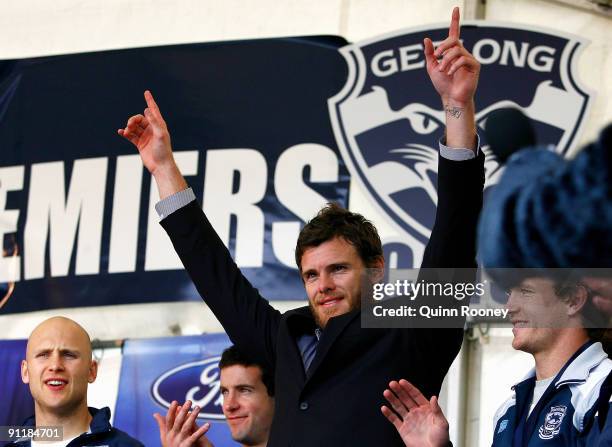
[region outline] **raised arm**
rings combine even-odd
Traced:
[[[438,178],[438,203],[435,222],[424,257],[422,267],[443,268],[467,268],[476,267],[476,235],[477,221],[482,205],[482,192],[484,184],[484,166],[482,153],[478,153],[474,158],[461,161],[455,161],[446,157],[439,157]],[[440,96],[446,113],[446,146],[450,149],[469,149],[476,151],[478,142],[475,124],[474,96],[477,88],[480,66],[477,60],[463,47],[460,41],[459,8],[454,8],[447,38],[435,50],[430,38],[424,39],[424,49],[427,71],[434,87]]]
[[[138,114],[129,118],[125,128],[118,129],[117,133],[135,145],[138,150],[144,165],[153,176],[158,187],[160,198],[163,199],[175,193],[186,189],[187,185],[175,162],[172,151],[170,135],[167,126],[155,101],[151,92],[147,90],[144,95],[147,106],[142,114]]]
[[[453,148],[463,148],[476,149],[477,140],[475,126],[475,116],[474,95],[476,91],[480,69],[480,64],[463,46],[460,41],[460,17],[459,8],[455,7],[452,13],[452,17],[448,36],[435,50],[431,39],[427,38],[424,41],[424,46],[427,70],[434,87],[440,96],[446,113],[446,145]]]
[[[177,253],[200,294],[222,325],[233,342],[246,352],[250,352],[258,362],[274,371],[276,334],[281,314],[269,304],[247,280],[232,259],[229,252],[204,214],[176,165],[173,155],[169,130],[151,93],[145,90],[144,96],[147,106],[143,113],[129,117],[125,128],[117,130],[118,134],[132,143],[138,150],[144,165],[155,179],[164,210],[161,224],[168,234]]]
[[[459,42],[459,9],[454,8],[448,36],[435,51],[431,39],[425,39],[424,48],[428,73],[435,89],[439,94],[446,112],[446,150],[439,156],[437,185],[438,199],[435,222],[423,257],[419,279],[430,282],[459,283],[474,282],[476,275],[476,240],[478,217],[482,207],[484,180],[484,153],[477,150],[477,137],[475,127],[474,97],[477,87],[480,65]],[[463,336],[464,317],[459,316],[436,322],[429,330],[420,330],[410,335],[419,339],[416,349],[430,367],[425,377],[410,377],[416,383],[441,383],[461,347]],[[446,308],[466,304],[445,296],[428,296],[422,298],[422,304],[432,306],[440,305]],[[421,391],[427,396],[439,394],[439,388],[421,387]],[[442,272],[434,269],[452,269]],[[431,352],[436,352],[435,356],[431,357]]]

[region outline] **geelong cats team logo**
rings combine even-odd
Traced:
[[[539,429],[539,437],[544,440],[551,439],[560,432],[560,427],[563,419],[566,413],[567,407],[562,405],[558,406],[552,406],[550,410],[545,417],[544,423]]]
[[[416,246],[426,242],[432,227],[436,203],[437,155],[438,138],[444,133],[444,110],[426,72],[422,43],[425,35],[440,43],[448,34],[447,26],[433,29],[406,30],[346,46],[340,50],[348,63],[348,79],[343,89],[328,102],[332,124],[340,150],[352,177],[359,180],[372,200]],[[533,120],[539,144],[553,144],[558,152],[564,153],[575,144],[592,98],[576,80],[575,67],[580,52],[585,44],[585,40],[556,31],[544,31],[486,22],[474,22],[462,25],[461,34],[463,45],[483,64],[476,99],[477,123],[481,128],[491,112],[502,107],[518,107]],[[487,184],[495,183],[500,167],[489,152],[485,141],[481,139],[481,146],[487,155]]]
[[[173,400],[180,402],[191,400],[194,406],[200,406],[202,410],[197,417],[201,419],[224,419],[222,408],[222,396],[220,392],[220,372],[218,366],[220,356],[215,356],[203,360],[180,365],[166,372],[156,379],[152,386],[151,393],[154,400],[165,408],[169,408]]]

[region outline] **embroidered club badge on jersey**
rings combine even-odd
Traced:
[[[567,407],[562,405],[557,406],[552,406],[549,412],[546,414],[544,423],[539,429],[539,437],[544,440],[552,439],[553,437],[557,435],[560,431],[561,424],[567,411]]]

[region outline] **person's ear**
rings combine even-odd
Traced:
[[[575,293],[570,296],[567,305],[567,311],[569,316],[574,316],[580,313],[584,307],[588,299],[588,293],[586,287],[582,285],[578,285],[576,288]]]
[[[27,361],[22,359],[21,364],[21,378],[24,384],[29,384],[29,374],[28,370]]]
[[[96,360],[92,360],[89,368],[88,381],[89,383],[93,383],[96,380],[97,376],[98,368],[98,364]]]
[[[374,283],[381,282],[384,277],[384,273],[385,261],[383,256],[378,256],[369,268],[371,282]]]

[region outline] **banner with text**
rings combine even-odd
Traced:
[[[201,425],[206,422],[212,423],[207,436],[215,446],[223,446],[236,445],[231,439],[222,409],[223,398],[220,389],[220,375],[218,364],[222,351],[232,345],[225,334],[209,334],[211,335],[138,340],[127,340],[124,347],[119,389],[115,413],[115,424],[148,446],[159,445],[159,432],[157,424],[152,415],[157,412],[165,416],[173,400],[182,403],[188,400],[202,409],[198,416],[197,424]]]
[[[249,280],[269,299],[302,299],[304,294],[294,261],[294,244],[301,226],[329,200],[347,205],[349,178],[338,152],[327,112],[327,99],[341,89],[346,77],[346,64],[337,49],[347,42],[338,37],[312,37],[155,47],[0,62],[0,239],[4,246],[0,258],[0,300],[7,295],[1,313],[68,307],[200,299],[161,227],[153,207],[159,195],[135,148],[116,134],[130,116],[144,111],[143,90],[152,90],[170,129],[177,162],[214,226]]]
[[[288,38],[157,47],[0,62],[0,237],[4,247],[0,259],[0,313],[67,307],[200,299],[152,211],[158,194],[133,147],[115,134],[130,115],[143,111],[142,91],[152,89],[168,124],[178,163],[213,225],[247,277],[269,300],[305,298],[294,262],[294,244],[301,226],[328,200],[347,205],[349,180],[356,180],[379,214],[370,218],[387,220],[397,232],[383,241],[388,267],[400,269],[418,267],[431,230],[437,202],[437,141],[443,133],[445,113],[426,72],[421,42],[427,36],[440,43],[449,33],[444,25],[399,31],[347,45],[341,37]],[[594,96],[577,79],[579,57],[587,41],[562,32],[511,24],[468,22],[461,29],[462,44],[483,64],[476,101],[478,127],[482,128],[493,112],[506,107],[518,108],[530,117],[538,143],[550,145],[563,155],[576,145]],[[495,184],[502,170],[481,134],[481,149],[486,153],[487,186]]]

